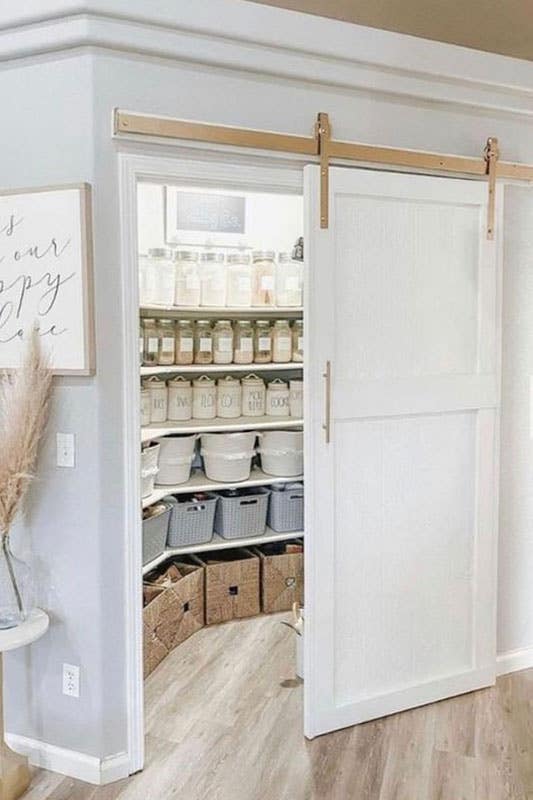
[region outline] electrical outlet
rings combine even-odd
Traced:
[[[80,670],[79,666],[63,663],[63,694],[70,697],[79,698],[80,694]]]
[[[75,467],[75,439],[74,434],[62,433],[56,433],[56,462],[58,467],[73,468]]]

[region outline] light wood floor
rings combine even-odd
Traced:
[[[204,629],[175,651],[149,678],[146,686],[147,758],[144,773],[100,789],[39,770],[25,800],[296,800],[531,800],[533,796],[533,669],[499,679],[496,687],[362,725],[307,742],[301,732],[302,690],[293,677],[293,633],[278,623],[283,616],[257,618]]]

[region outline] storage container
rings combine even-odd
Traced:
[[[181,375],[167,381],[168,391],[168,410],[167,415],[169,421],[185,421],[192,418],[192,388],[190,380]]]
[[[279,253],[276,268],[276,305],[283,307],[298,307],[302,306],[303,300],[303,264],[299,261],[293,261],[289,253]]]
[[[179,320],[176,325],[175,334],[175,363],[178,365],[189,365],[193,363],[194,359],[194,330],[192,322],[188,320]]]
[[[252,305],[255,307],[273,307],[275,303],[275,253],[272,251],[254,251],[252,254],[253,266],[252,289]]]
[[[151,397],[150,392],[148,388],[141,388],[140,417],[142,427],[149,426],[151,419]]]
[[[172,254],[167,248],[153,248],[148,250],[148,267],[149,271],[153,276],[155,287],[153,302],[156,305],[172,306],[174,301],[175,287],[175,267],[172,258]]]
[[[214,419],[216,416],[216,399],[217,393],[215,380],[203,375],[193,381],[193,392],[192,390],[193,401],[192,414],[194,419]]]
[[[290,610],[294,603],[302,604],[304,597],[304,569],[303,546],[298,540],[294,542],[280,542],[264,544],[253,548],[253,552],[259,557],[261,564],[261,596],[262,612],[267,613],[273,613]]]
[[[242,393],[240,381],[232,376],[227,376],[218,380],[217,389],[217,417],[231,419],[240,417],[242,410],[241,395]]]
[[[295,320],[291,329],[292,345],[292,362],[303,362],[304,356],[304,331],[303,320]]]
[[[226,539],[237,539],[247,537],[262,536],[265,532],[269,497],[270,491],[264,488],[220,491],[219,496],[215,517],[214,529],[216,533]]]
[[[168,404],[168,390],[165,381],[154,375],[147,378],[143,381],[143,388],[149,389],[150,395],[150,423],[163,422],[167,421]]]
[[[290,363],[292,356],[292,338],[290,326],[287,320],[277,320],[274,325],[272,331],[272,360],[276,363]]]
[[[259,433],[260,445],[258,451],[261,457],[261,463],[263,471],[271,475],[283,477],[291,477],[303,474],[303,432],[299,430],[291,431],[264,431]]]
[[[200,253],[201,302],[201,306],[222,307],[226,305],[226,270],[224,262],[224,255],[221,253],[209,252]]]
[[[201,297],[200,276],[198,265],[198,255],[195,251],[179,250],[174,253],[174,260],[176,273],[175,280],[175,305],[187,307],[199,307]]]
[[[266,391],[266,416],[280,416],[285,417],[289,416],[289,387],[286,382],[278,378],[268,383]]]
[[[175,358],[175,321],[167,319],[160,319],[157,326],[158,336],[158,365],[169,366],[174,364]]]
[[[141,306],[150,306],[154,304],[156,297],[156,274],[151,264],[147,255],[143,254],[139,254],[139,298]]]
[[[217,495],[210,493],[200,493],[189,496],[166,497],[165,501],[171,503],[172,508],[167,537],[167,546],[173,548],[209,542],[213,536],[213,527],[215,511],[217,504]]]
[[[194,556],[194,560],[205,568],[205,577],[206,624],[220,623],[234,619],[254,616],[260,613],[260,565],[259,558],[248,550],[242,549],[232,549],[205,553],[200,556]]]
[[[249,417],[259,417],[265,415],[266,393],[265,384],[263,380],[256,375],[252,374],[245,376],[242,380],[242,415]]]
[[[300,483],[291,483],[283,485],[276,485],[272,487],[269,503],[267,522],[268,526],[276,532],[286,532],[303,531],[304,527],[304,486]]]
[[[257,320],[254,329],[254,361],[257,363],[268,363],[272,362],[272,330],[269,321],[265,320]]]
[[[143,366],[153,366],[157,365],[158,355],[158,333],[156,319],[146,318],[143,321]]]
[[[163,642],[157,635],[157,629],[161,613],[161,605],[157,602],[158,598],[163,599],[165,591],[164,587],[143,587],[143,676],[145,680],[169,653],[168,649]]]
[[[235,364],[249,364],[253,362],[254,356],[254,344],[253,327],[251,321],[247,320],[238,320],[234,326],[234,357],[233,359]]]
[[[194,336],[194,363],[199,364],[211,364],[213,360],[213,334],[211,324],[208,320],[198,320],[195,327]]]
[[[233,343],[234,339],[232,326],[230,320],[218,320],[215,324],[213,331],[213,363],[218,364],[230,364],[233,360]]]
[[[231,307],[250,307],[252,304],[252,273],[251,260],[249,255],[245,253],[229,253],[227,259],[227,305]]]
[[[141,452],[141,492],[142,498],[148,497],[153,492],[155,479],[158,472],[158,464],[160,449],[159,444],[155,444],[151,444],[143,448]]]
[[[226,482],[237,482],[247,480],[250,475],[252,459],[255,453],[256,432],[239,432],[235,433],[209,433],[201,434],[201,453],[203,458],[205,475],[211,480]]]
[[[303,380],[290,380],[289,385],[289,412],[291,417],[303,418]]]
[[[162,502],[145,510],[144,514],[151,513],[151,516],[144,516],[142,524],[142,535],[143,539],[142,548],[142,561],[144,565],[156,558],[164,552],[166,545],[169,521],[172,508],[170,504]]]
[[[161,437],[154,440],[160,445],[159,462],[159,469],[157,480],[157,485],[176,485],[186,482],[190,476],[196,441],[196,433],[189,435],[174,435]]]

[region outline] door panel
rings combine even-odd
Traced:
[[[308,360],[306,367],[307,416],[306,445],[306,555],[305,730],[310,736],[493,683],[495,664],[495,514],[499,387],[497,247],[485,239],[487,185],[477,182],[336,168],[330,170],[330,225],[326,231],[318,228],[319,167],[305,168],[308,276],[306,328]],[[331,443],[324,438],[325,390],[323,372],[326,361],[331,361]]]

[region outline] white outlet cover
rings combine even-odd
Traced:
[[[56,462],[58,467],[71,468],[75,468],[75,438],[74,434],[68,433],[58,433],[56,435]]]
[[[79,666],[65,663],[63,665],[63,694],[70,697],[79,698],[80,694],[80,670]]]

